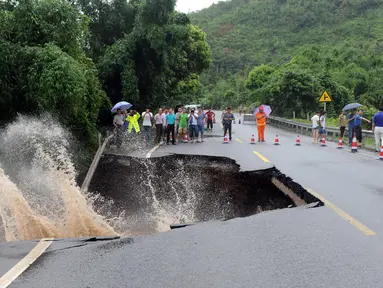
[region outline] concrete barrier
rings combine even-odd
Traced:
[[[311,124],[298,122],[279,117],[271,116],[269,118],[271,124],[278,127],[285,128],[295,131],[298,133],[304,135],[302,134],[312,135],[312,129]],[[327,135],[326,139],[333,140],[338,140],[340,136],[340,131],[338,127],[327,127],[326,130],[327,131]],[[364,130],[362,131],[363,135],[363,143],[365,138],[370,138],[374,139],[374,133],[368,130]],[[349,132],[347,127],[344,135],[347,137]]]
[[[85,191],[86,192],[89,186],[90,182],[92,178],[102,155],[104,151],[106,146],[110,140],[114,137],[114,134],[112,134],[105,138],[101,146],[100,144],[99,147],[88,170],[88,171],[81,186],[81,191]],[[101,142],[101,138],[99,135],[99,143]]]

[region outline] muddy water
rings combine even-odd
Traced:
[[[75,181],[76,173],[71,157],[70,144],[71,135],[51,118],[47,116],[43,118],[20,117],[0,133],[0,236],[8,241],[32,239],[47,237],[77,237],[101,235],[116,235],[117,233],[112,226],[113,219],[108,219],[102,216],[94,210],[93,203],[98,196],[82,194]]]

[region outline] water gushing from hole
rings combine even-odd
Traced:
[[[105,218],[96,213],[92,207],[92,198],[81,193],[75,181],[76,173],[71,157],[70,148],[71,135],[50,117],[35,118],[19,116],[17,120],[6,128],[0,135],[0,187],[0,215],[3,229],[0,233],[7,241],[31,239],[46,237],[79,237],[99,235],[115,235],[116,233]]]
[[[196,206],[195,192],[186,185],[187,182],[191,180],[185,172],[183,163],[182,161],[178,161],[175,166],[173,175],[169,181],[165,183],[166,189],[170,191],[171,196],[165,200],[159,201],[155,193],[159,193],[163,194],[165,189],[162,189],[153,184],[161,181],[161,176],[156,173],[156,168],[153,163],[145,160],[142,161],[144,168],[143,173],[148,178],[145,182],[149,190],[149,195],[145,198],[151,207],[150,211],[146,213],[146,217],[155,223],[155,228],[157,232],[169,231],[171,224],[178,223],[192,222],[196,221],[194,213]]]

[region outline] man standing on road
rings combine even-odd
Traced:
[[[361,142],[362,144],[362,125],[362,121],[366,121],[366,122],[370,123],[372,122],[363,117],[363,110],[359,110],[357,114],[355,115],[354,124],[354,129],[356,136],[356,137],[360,144]]]
[[[122,136],[124,128],[124,124],[125,116],[121,113],[121,109],[117,109],[117,114],[114,116],[113,123],[116,128],[116,144],[119,149],[122,143]]]
[[[175,123],[176,117],[173,112],[172,108],[169,108],[168,113],[166,116],[167,128],[167,142],[166,142],[169,146],[170,137],[170,133],[172,136],[172,145],[176,145],[175,142]]]
[[[204,132],[205,120],[206,116],[202,109],[202,107],[198,107],[198,129],[199,133],[201,136],[201,142],[204,142],[203,137]]]
[[[193,143],[193,139],[194,139],[194,143],[197,143],[198,137],[198,126],[197,128],[198,120],[198,114],[196,113],[195,112],[194,108],[192,108],[188,118],[189,123],[190,143]]]
[[[163,131],[164,119],[163,112],[162,108],[159,108],[158,113],[154,116],[154,120],[156,129],[156,142],[158,145],[161,141],[162,135],[163,135]]]
[[[231,108],[227,106],[226,113],[223,114],[223,119],[224,135],[225,136],[229,130],[229,139],[231,142],[232,138],[232,121],[236,119],[235,118],[233,114],[231,112]]]
[[[346,117],[346,112],[344,111],[343,110],[339,117],[340,136],[342,139],[344,136],[345,130],[348,123],[347,116]]]
[[[373,120],[372,131],[374,132],[375,136],[376,151],[379,152],[380,152],[381,146],[382,145],[383,145],[383,107],[381,107],[379,112],[378,112],[374,115]],[[382,140],[382,144],[381,145],[381,142]]]
[[[182,109],[180,106],[177,110],[177,113],[175,114],[176,118],[175,125],[175,132],[176,138],[178,138],[179,128],[179,124],[180,116],[182,113]]]
[[[150,145],[151,139],[151,129],[152,125],[153,115],[150,111],[150,108],[146,108],[146,111],[142,113],[143,123],[143,127],[147,145]]]
[[[179,142],[183,141],[184,138],[187,133],[188,119],[188,115],[185,108],[183,108],[183,110],[179,117],[179,125],[178,138]]]
[[[312,124],[313,137],[315,145],[317,142],[318,144],[319,133],[318,135],[319,129],[320,111],[317,111],[315,115],[311,118]]]
[[[163,119],[163,140],[165,143],[167,136],[167,124],[166,117],[168,113],[168,108],[164,108],[163,111],[162,115]]]
[[[352,143],[353,136],[355,132],[354,131],[354,125],[355,113],[356,112],[351,110],[349,114],[348,115],[348,133],[349,141],[349,145],[353,144]]]
[[[208,131],[210,126],[210,131],[212,131],[213,127],[213,119],[215,116],[215,114],[210,108],[206,114],[207,118],[207,127]]]
[[[265,142],[264,135],[266,123],[266,115],[263,110],[263,106],[261,106],[260,105],[259,110],[256,114],[257,127],[258,131],[258,142]]]

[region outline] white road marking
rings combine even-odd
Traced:
[[[163,143],[162,141],[161,143],[152,148],[146,155],[146,158],[150,158],[152,153],[156,151]]]
[[[51,244],[52,243],[54,238],[44,238],[40,240],[40,241],[27,255],[14,266],[5,274],[0,278],[0,288],[6,288],[30,266],[42,255]]]

